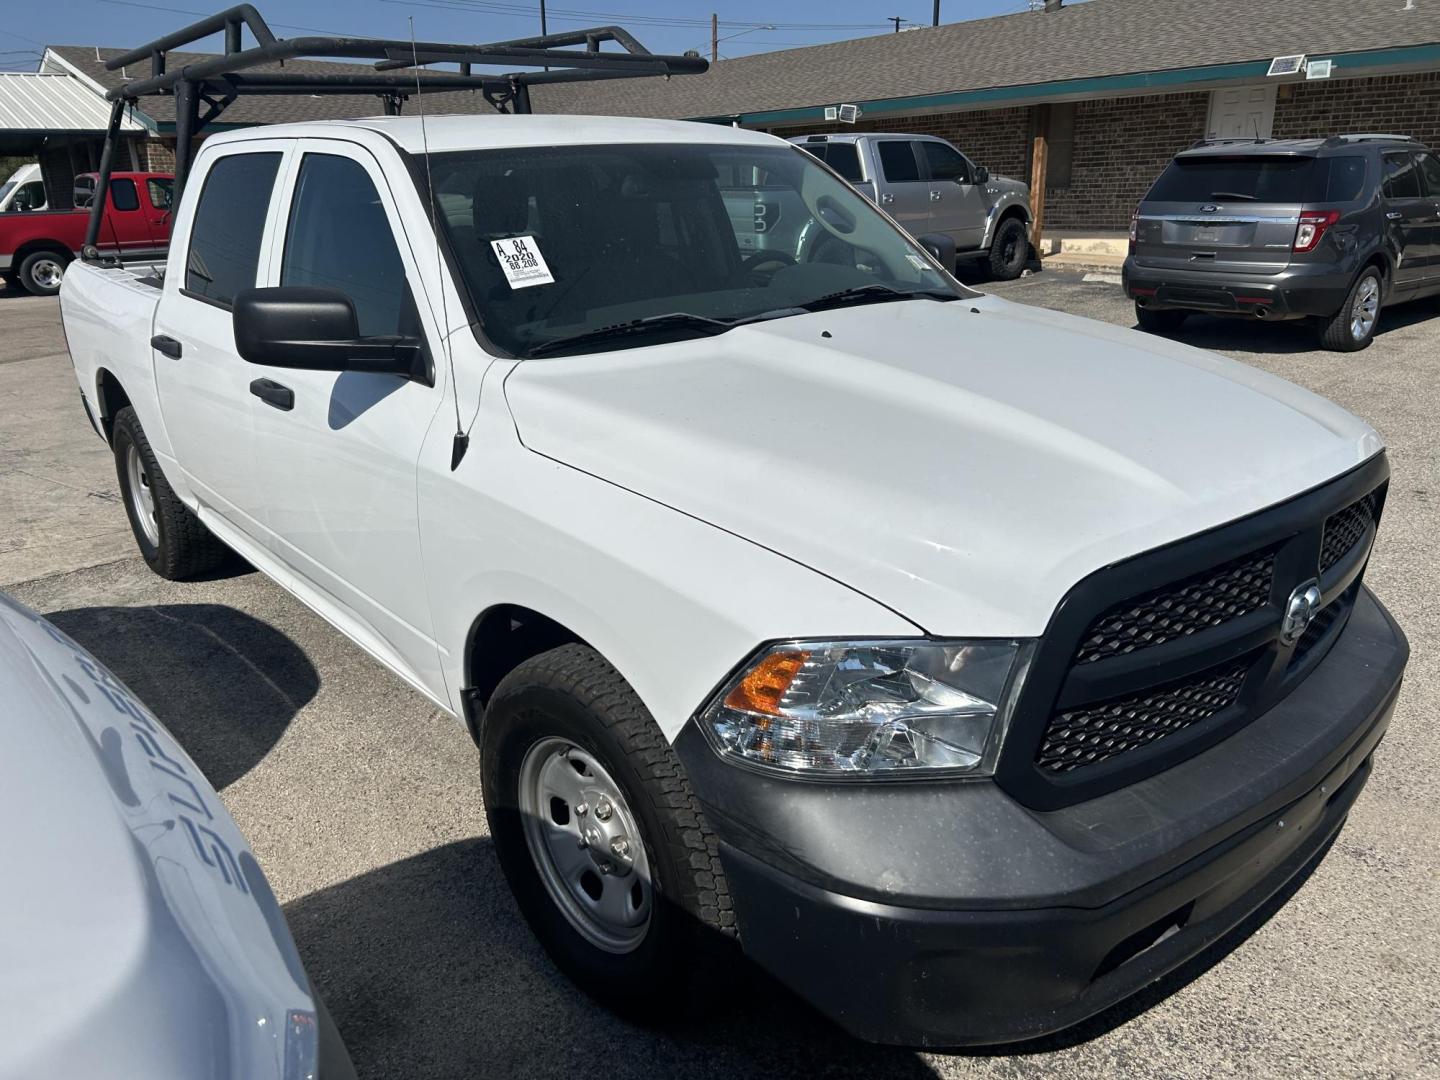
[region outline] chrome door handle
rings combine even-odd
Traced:
[[[1385,213],[1388,220],[1398,220],[1404,217],[1403,212],[1392,210]]]
[[[930,190],[929,195],[931,201],[940,201],[942,198],[942,192],[938,190]]]
[[[890,193],[885,193],[881,195],[880,200],[882,204],[891,204],[894,200],[894,195]]]

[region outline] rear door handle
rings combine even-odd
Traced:
[[[173,359],[180,359],[182,355],[182,343],[169,336],[161,334],[152,336],[150,344],[156,350]]]
[[[938,190],[931,190],[929,193],[929,197],[931,201],[940,201],[944,194]]]
[[[249,384],[250,393],[271,405],[283,411],[288,411],[294,408],[294,395],[291,389],[269,379],[261,378],[253,381]]]
[[[1400,211],[1396,210],[1392,210],[1385,213],[1388,220],[1398,220],[1404,217],[1404,214]]]
[[[880,198],[881,204],[892,204],[894,201],[894,195],[891,193],[883,193]]]

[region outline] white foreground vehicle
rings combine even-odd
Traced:
[[[279,905],[245,840],[216,793],[180,745],[122,683],[54,625],[0,593],[0,691],[7,747],[0,759],[0,810],[4,811],[6,884],[0,891],[0,1078],[74,1077],[161,1080],[343,1080],[356,1075],[329,1017],[309,983]]]
[[[1387,724],[1408,652],[1402,634],[1361,583],[1389,473],[1377,433],[1339,407],[1264,373],[1182,345],[969,292],[876,208],[803,150],[763,134],[691,123],[499,115],[303,124],[223,133],[204,142],[180,202],[163,275],[76,264],[60,294],[71,353],[91,421],[112,447],[138,544],[154,571],[175,579],[206,570],[230,546],[439,706],[465,719],[481,746],[485,804],[503,866],[529,922],[564,970],[609,1003],[651,1017],[675,1002],[714,941],[732,942],[860,1036],[902,1043],[994,1042],[1052,1031],[1117,1001],[1202,949],[1309,864],[1344,821]],[[726,188],[779,190],[835,240],[822,263],[747,262],[725,210]]]

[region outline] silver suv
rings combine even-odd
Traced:
[[[1212,140],[1178,154],[1139,205],[1132,223],[1130,253],[1124,268],[1125,291],[1135,302],[1138,325],[1153,332],[1175,332],[1191,312],[1270,320],[1312,320],[1325,348],[1349,352],[1366,347],[1374,335],[1382,305],[1440,293],[1440,159],[1418,142],[1404,135],[1359,134],[1299,140]]]
[[[990,276],[1004,281],[1020,276],[1028,261],[1031,214],[1028,184],[991,174],[986,167],[976,164],[945,140],[933,136],[867,133],[805,136],[789,139],[823,161],[917,238],[929,234],[946,235],[954,244],[958,258],[977,256],[987,261]]]

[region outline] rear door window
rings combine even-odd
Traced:
[[[1175,159],[1156,182],[1147,197],[1150,201],[1204,203],[1234,202],[1297,203],[1305,202],[1315,158],[1270,155],[1249,157],[1200,157]]]
[[[195,213],[187,256],[184,291],[190,295],[229,307],[238,291],[256,284],[262,236],[271,195],[282,154],[275,152],[233,154],[219,159],[207,174]]]
[[[845,142],[823,143],[805,144],[804,148],[821,160],[825,162],[847,181],[858,182],[863,179],[857,146],[853,143]]]
[[[1434,197],[1440,197],[1440,159],[1430,152],[1423,152],[1418,155],[1421,173],[1428,195]]]
[[[880,140],[877,144],[878,154],[885,180],[891,183],[918,182],[921,178],[917,159],[914,148],[914,142],[906,140]]]
[[[1406,152],[1391,152],[1384,155],[1384,194],[1387,199],[1402,199],[1419,198],[1421,193],[1419,174],[1414,157]]]
[[[139,200],[137,191],[134,181],[129,179],[113,179],[110,183],[110,198],[112,209],[119,211],[133,211],[139,209]]]

